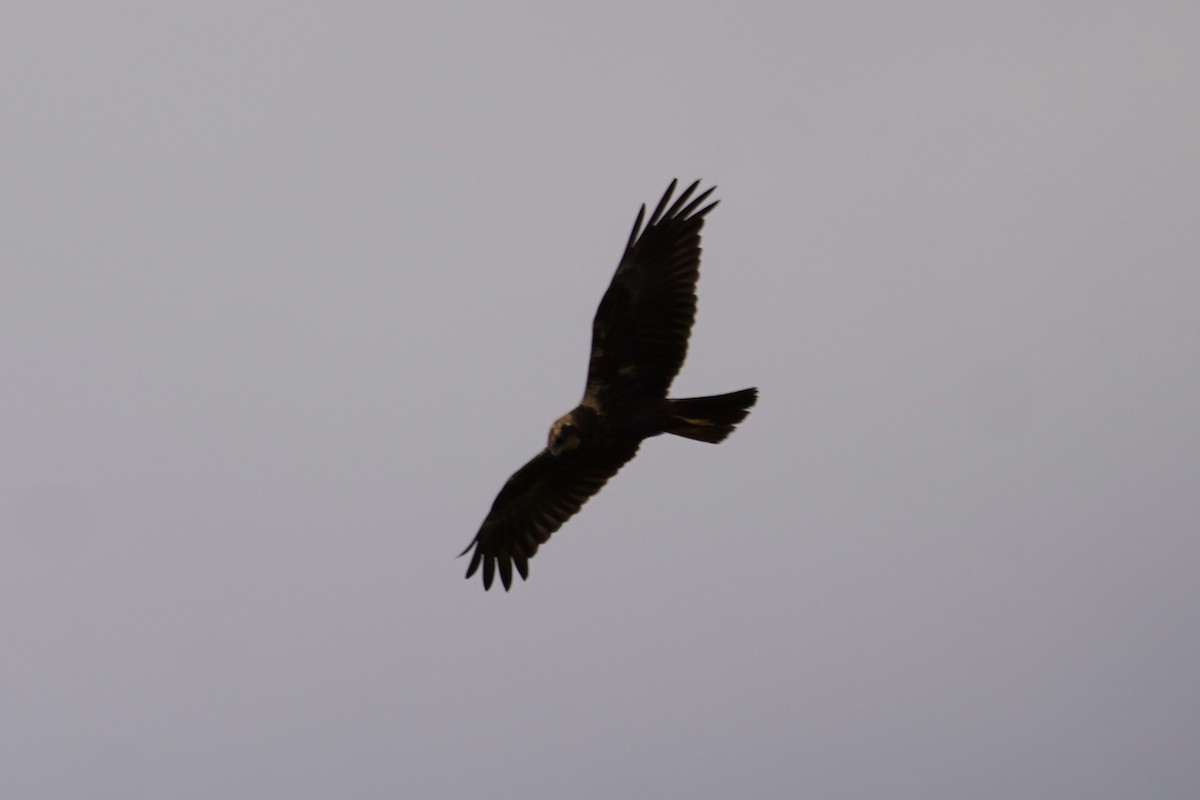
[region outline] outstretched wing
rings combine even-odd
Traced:
[[[523,579],[528,578],[528,561],[542,544],[557,530],[627,462],[636,454],[640,442],[633,442],[623,447],[603,448],[584,447],[555,456],[544,450],[510,477],[496,498],[476,537],[463,553],[475,548],[465,577],[470,578],[482,564],[484,588],[490,590],[498,564],[502,584],[507,591],[511,586],[514,566]]]
[[[642,231],[646,208],[643,204],[634,225],[624,254],[595,315],[585,404],[602,407],[608,393],[639,394],[663,397],[683,363],[696,309],[695,289],[699,273],[701,229],[706,215],[718,202],[703,205],[715,186],[692,198],[700,182],[693,183],[671,204],[676,181],[672,182]]]

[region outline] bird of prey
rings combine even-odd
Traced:
[[[755,387],[705,398],[669,399],[666,393],[684,361],[696,309],[695,291],[699,273],[701,229],[716,200],[705,205],[715,186],[693,197],[700,181],[694,182],[672,203],[676,181],[672,181],[643,229],[646,206],[639,211],[623,255],[593,320],[591,352],[585,390],[580,404],[551,425],[546,448],[511,476],[499,493],[476,536],[462,555],[474,549],[466,575],[469,579],[482,565],[484,589],[491,588],[497,568],[506,591],[512,584],[514,565],[523,580],[528,577],[528,562],[542,544],[635,455],[643,439],[666,433],[710,443],[722,442],[747,415],[758,397]]]

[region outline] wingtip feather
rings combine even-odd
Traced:
[[[638,237],[645,216],[646,208],[645,204],[642,204],[639,211],[632,229],[626,246],[626,250],[632,248]]]
[[[652,226],[658,223],[662,217],[665,210],[677,185],[677,178],[672,180],[656,207],[654,212],[650,219],[648,226]]]

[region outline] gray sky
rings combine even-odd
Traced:
[[[567,11],[564,4],[208,4],[7,4],[1,41],[0,276],[0,789],[11,798],[645,797],[1030,798],[1182,798],[1200,793],[1200,414],[1200,52],[1194,3],[798,4],[793,11],[641,2]],[[543,445],[547,428],[582,392],[591,319],[640,203],[655,201],[672,177],[716,183],[722,201],[706,228],[698,321],[676,395],[761,388],[759,407],[721,447],[658,438],[536,556],[530,580],[506,595],[463,580],[465,547],[505,478]]]

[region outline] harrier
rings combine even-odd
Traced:
[[[694,182],[672,203],[676,181],[672,181],[643,229],[646,207],[639,210],[623,256],[594,316],[590,359],[585,391],[579,405],[552,424],[546,448],[510,477],[496,498],[475,539],[462,554],[474,549],[466,575],[469,579],[482,565],[484,589],[491,589],[497,568],[505,590],[511,587],[514,567],[523,579],[528,578],[528,563],[542,544],[635,455],[643,439],[666,433],[710,443],[721,443],[747,415],[758,397],[755,387],[721,395],[684,399],[668,399],[668,388],[684,362],[696,308],[695,290],[699,274],[701,228],[717,201],[705,204],[715,186],[692,198],[700,182]]]

